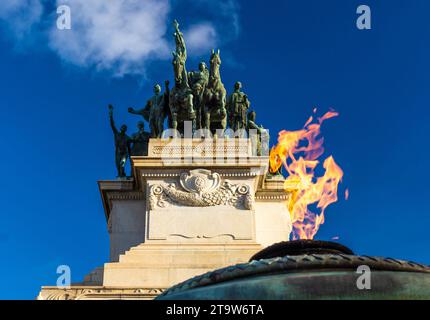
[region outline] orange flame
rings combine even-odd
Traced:
[[[285,189],[292,192],[292,197],[289,207],[293,228],[292,239],[313,239],[319,228],[324,222],[324,213],[326,208],[331,204],[337,201],[338,184],[341,182],[343,175],[342,169],[337,165],[332,156],[328,156],[323,163],[324,174],[316,178],[315,171],[320,163],[318,159],[324,152],[323,144],[324,140],[320,135],[320,130],[321,124],[326,120],[338,116],[338,112],[330,111],[315,121],[312,115],[306,122],[303,129],[295,131],[280,131],[278,138],[278,144],[271,149],[270,156],[270,172],[276,173],[283,165],[288,173],[285,183]],[[314,207],[316,212],[311,211],[310,206]]]

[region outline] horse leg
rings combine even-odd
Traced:
[[[172,129],[175,131],[173,132],[177,132],[178,128],[178,126],[177,113],[175,112],[176,113],[172,113]]]
[[[196,130],[196,126],[197,122],[196,119],[193,119],[192,122],[192,133],[193,137]]]
[[[209,110],[206,110],[205,113],[205,129],[211,130],[210,129],[210,119],[211,115]]]
[[[187,99],[187,107],[189,116],[190,116],[194,113],[193,104],[193,95],[189,95]]]
[[[160,117],[157,121],[158,132],[157,133],[157,137],[160,138],[162,137],[162,134],[164,130],[164,117]]]
[[[221,121],[221,128],[223,131],[223,133],[226,129],[227,127],[227,119],[225,116]]]
[[[153,138],[157,138],[157,126],[156,126],[154,118],[151,118],[150,121],[150,125],[151,137]]]

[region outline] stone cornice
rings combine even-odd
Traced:
[[[130,178],[126,179],[106,180],[101,180],[97,182],[99,187],[100,192],[104,209],[106,221],[108,222],[110,213],[111,205],[111,200],[107,194],[117,194],[117,196],[120,192],[122,197],[126,197],[125,193],[126,194],[135,189],[135,182],[134,178]]]
[[[183,157],[199,155],[201,157],[209,158],[223,155],[245,157],[252,156],[252,145],[250,139],[235,139],[237,138],[229,139],[187,139],[182,138],[180,139],[150,139],[149,143],[148,154],[149,157]]]
[[[182,172],[170,173],[152,173],[142,172],[141,175],[142,177],[151,178],[155,178],[174,177],[178,177],[180,176]],[[232,173],[220,172],[219,175],[226,178],[231,177],[254,177],[258,176],[258,174],[254,172],[248,172]]]
[[[255,199],[257,201],[286,201],[290,199],[290,193],[282,193],[284,194],[276,193],[269,193],[271,194],[259,193],[257,192]]]
[[[107,192],[107,197],[109,201],[116,200],[141,200],[145,199],[145,195],[143,192],[137,191],[129,191],[125,192]]]

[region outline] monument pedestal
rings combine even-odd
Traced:
[[[110,262],[90,273],[81,284],[73,285],[69,288],[43,287],[38,299],[150,299],[175,284],[200,274],[222,267],[248,261],[251,256],[263,248],[275,242],[288,240],[291,229],[291,221],[287,206],[290,196],[284,189],[283,177],[267,179],[268,157],[254,157],[249,139],[221,139],[217,140],[183,139],[150,139],[148,157],[132,157],[133,177],[127,180],[98,181],[110,235]]]
[[[215,244],[205,245],[198,244],[192,245],[185,244],[176,246],[174,245],[142,244],[133,248],[120,257],[120,261],[116,263],[106,263],[104,269],[104,285],[114,287],[131,287],[138,286],[154,288],[168,288],[173,284],[181,282],[196,275],[205,273],[211,270],[217,269],[221,266],[226,266],[246,261],[256,252],[263,248],[259,245],[255,244],[243,245],[230,244],[226,245]]]

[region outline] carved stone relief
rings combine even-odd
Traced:
[[[239,209],[252,210],[254,202],[254,196],[249,185],[243,183],[235,184],[228,180],[222,180],[218,173],[212,173],[211,171],[202,169],[195,169],[181,174],[178,182],[164,183],[154,184],[150,186],[149,199],[149,205],[151,210],[158,208],[165,208],[172,205],[181,206],[202,207],[223,205],[232,206]]]

